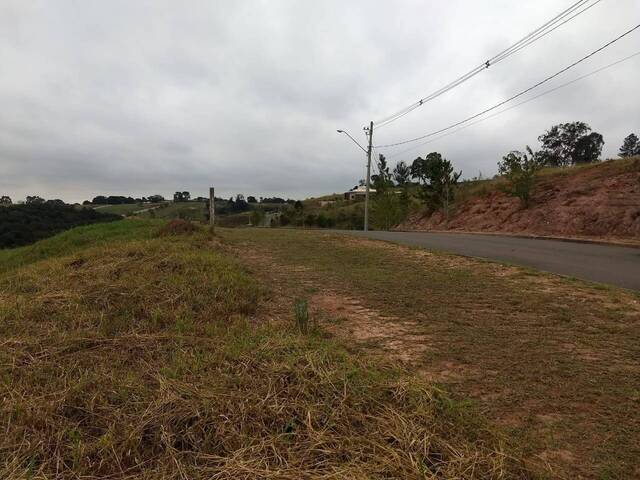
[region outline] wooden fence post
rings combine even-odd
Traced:
[[[209,192],[209,223],[212,227],[214,226],[215,216],[215,202],[214,187],[210,187]]]

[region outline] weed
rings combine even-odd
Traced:
[[[309,329],[309,319],[308,304],[307,300],[301,299],[297,299],[294,303],[294,319],[296,327],[301,333],[308,333]]]

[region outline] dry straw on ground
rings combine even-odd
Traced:
[[[520,464],[505,453],[501,441],[486,431],[482,423],[442,392],[408,377],[403,371],[352,357],[340,346],[316,335],[300,335],[289,322],[262,322],[263,289],[228,257],[207,233],[153,238],[158,227],[151,223],[145,238],[76,249],[0,273],[0,417],[3,421],[0,443],[0,479],[118,478],[177,479],[426,478],[526,478]]]

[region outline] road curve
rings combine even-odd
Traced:
[[[614,285],[633,290],[640,291],[640,248],[555,240],[523,238],[506,236],[451,233],[401,232],[375,231],[366,233],[362,231],[338,231],[345,233],[412,246],[499,261],[536,268],[540,270],[596,282]]]

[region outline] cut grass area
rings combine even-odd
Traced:
[[[640,296],[622,290],[549,275],[526,269],[343,236],[287,230],[223,231],[223,237],[242,251],[241,258],[272,282],[295,295],[318,299],[319,309],[332,307],[325,326],[360,342],[365,350],[378,350],[400,358],[411,356],[412,367],[426,377],[442,384],[461,398],[470,398],[498,424],[504,426],[524,456],[550,477],[631,478],[640,474],[640,389]]]
[[[0,412],[3,433],[0,439],[0,479],[106,478],[183,479],[187,478],[282,479],[319,478],[530,478],[520,463],[507,454],[501,441],[468,407],[389,363],[353,354],[315,330],[304,336],[293,326],[290,302],[285,315],[273,306],[279,299],[271,288],[250,275],[217,238],[203,228],[189,235],[158,236],[159,222],[126,221],[80,228],[0,257]]]

